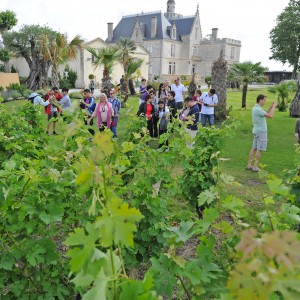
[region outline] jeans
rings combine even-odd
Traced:
[[[208,117],[209,121],[210,126],[214,125],[214,114],[201,114],[201,118],[202,126],[205,127],[206,125],[206,121]]]
[[[117,138],[117,129],[118,119],[117,117],[113,117],[112,120],[114,123],[115,121],[115,126],[112,126],[111,124],[111,130],[113,133],[113,138]]]

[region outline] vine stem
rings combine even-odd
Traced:
[[[128,277],[126,272],[124,263],[123,258],[121,252],[121,250],[120,243],[118,243],[118,252],[122,267],[123,272],[126,277]]]
[[[271,226],[273,232],[275,230],[273,224],[271,217],[268,210],[266,210],[268,215],[268,216]]]
[[[176,276],[179,280],[180,281],[183,288],[186,294],[188,299],[191,300],[192,300],[192,297],[186,287],[181,277],[180,276]]]
[[[115,267],[113,255],[113,251],[112,246],[110,246],[110,250],[111,262],[113,274],[114,278],[116,278]],[[116,286],[116,280],[113,281],[114,298],[115,299],[117,299]]]

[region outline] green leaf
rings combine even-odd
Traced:
[[[93,287],[85,294],[83,295],[82,300],[97,300],[95,299],[103,300],[107,299],[106,296],[107,285],[110,278],[105,275],[103,270],[101,270],[98,277],[94,283]]]
[[[205,203],[210,204],[215,200],[218,199],[219,196],[217,188],[215,186],[211,186],[209,189],[202,192],[198,195],[198,205],[201,206],[205,204]]]
[[[268,180],[266,181],[269,188],[271,192],[284,196],[287,196],[289,193],[289,188],[286,186],[282,184],[282,179],[274,178],[276,179]]]
[[[107,207],[101,210],[101,214],[102,216],[97,219],[96,224],[99,229],[102,238],[101,243],[103,247],[109,247],[113,245],[113,244],[118,245],[119,243],[123,246],[133,246],[133,234],[137,229],[135,223],[139,221],[143,218],[142,214],[135,208],[129,208],[129,205],[127,203],[123,203],[119,198],[114,197],[107,202]]]

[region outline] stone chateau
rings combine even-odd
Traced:
[[[220,55],[221,51],[230,65],[239,62],[240,56],[241,42],[237,40],[229,38],[218,38],[218,28],[213,28],[211,34],[207,37],[203,39],[198,4],[194,16],[184,16],[175,12],[175,0],[168,0],[165,14],[160,11],[145,13],[138,13],[134,15],[123,16],[119,23],[114,27],[114,23],[108,23],[108,36],[105,41],[99,37],[85,43],[86,46],[98,49],[112,45],[119,41],[120,37],[129,38],[136,42],[137,48],[134,56],[143,60],[141,71],[142,76],[150,80],[158,77],[160,81],[167,79],[172,80],[177,76],[186,75],[189,79],[193,73],[197,73],[195,79],[198,84],[204,83],[205,77],[211,75],[211,68],[212,64]],[[78,75],[75,87],[80,88],[88,86],[89,80],[88,78],[89,74],[94,74],[98,89],[100,84],[103,73],[103,67],[98,67],[95,69],[92,63],[94,58],[86,49],[78,50],[77,60],[67,62],[70,68],[76,71]],[[28,76],[29,72],[29,67],[24,59],[15,57],[10,60],[10,65],[14,65],[19,71],[19,76]],[[111,75],[114,83],[118,83],[123,73],[123,69],[120,64],[116,64]],[[60,66],[61,75],[63,75],[64,66]],[[51,70],[48,75],[51,76]]]
[[[203,79],[207,76],[211,74],[211,68],[212,64],[220,55],[222,50],[229,65],[239,62],[240,57],[241,41],[230,38],[218,38],[218,28],[213,28],[209,38],[203,38],[202,33],[198,5],[194,16],[184,16],[175,12],[175,0],[168,0],[165,14],[161,12],[138,13],[134,15],[124,16],[114,29],[113,23],[108,23],[108,36],[106,40],[107,43],[116,43],[122,37],[129,38],[139,44],[146,48],[149,53],[149,60],[148,77],[150,80],[154,76],[161,78],[173,78],[177,75],[185,75],[189,76],[195,73]]]

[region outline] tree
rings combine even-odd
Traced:
[[[136,70],[128,76],[128,69],[134,59],[133,54],[134,54],[136,50],[136,46],[135,42],[127,38],[121,38],[117,44],[118,52],[117,51],[118,60],[121,64],[123,66],[125,77],[124,75],[124,79],[121,90],[122,92],[122,100],[123,98],[122,104],[125,105],[126,101],[127,101],[129,92],[128,89],[128,81],[130,77]],[[135,66],[135,62],[131,65]]]
[[[1,48],[0,49],[0,62],[1,60],[4,64],[5,72],[8,72],[7,67],[8,63],[10,58],[9,51],[5,50],[7,49]]]
[[[229,68],[228,79],[230,81],[237,81],[242,83],[243,84],[242,95],[242,108],[246,108],[246,99],[248,88],[248,84],[252,82],[262,82],[265,80],[264,73],[267,69],[265,67],[261,66],[261,62],[255,63],[253,63],[249,61],[245,61],[247,62],[239,63],[232,65],[230,69]]]
[[[8,10],[0,12],[0,34],[3,35],[3,33],[4,33],[9,30],[14,26],[17,24],[17,19],[15,13],[11,11]]]
[[[46,86],[47,82],[48,72],[52,61],[45,61],[44,58],[40,53],[40,38],[43,34],[48,36],[48,40],[52,40],[56,38],[57,32],[53,31],[53,30],[46,26],[34,25],[25,25],[17,32],[7,32],[3,34],[3,41],[6,48],[17,56],[23,57],[26,61],[29,67],[30,72],[28,77],[26,81],[26,84],[29,89],[35,90]]]
[[[57,33],[54,39],[52,39],[45,33],[40,36],[40,54],[42,54],[44,58],[45,62],[50,61],[52,66],[52,71],[51,82],[52,86],[59,86],[59,75],[58,77],[59,66],[65,63],[70,60],[76,59],[78,50],[83,47],[83,39],[77,34],[68,44],[67,34]]]
[[[270,58],[283,63],[287,63],[293,67],[292,79],[296,79],[297,71],[299,67],[300,49],[300,4],[299,0],[290,0],[289,4],[277,18],[277,22],[275,27],[271,30],[270,34],[271,44],[271,49],[272,55]]]
[[[116,51],[117,53],[117,48],[113,47],[111,47],[96,49],[89,47],[85,48],[94,56],[94,61],[91,63],[94,65],[95,69],[98,67],[102,65],[103,66],[103,70],[102,87],[101,92],[105,93],[109,98],[109,91],[112,89],[113,85],[111,81],[111,76],[113,66],[117,60]]]
[[[0,33],[3,40],[3,34],[17,24],[17,19],[15,13],[11,11],[8,10],[0,12]],[[5,52],[1,54],[2,59],[0,59],[0,60],[4,62],[4,64],[5,72],[9,72],[9,64],[8,66],[9,58],[9,52],[5,49],[3,49],[3,45],[1,40],[0,43],[0,50],[2,50]]]
[[[279,111],[286,111],[287,104],[289,101],[289,97],[290,93],[294,93],[296,92],[296,88],[297,86],[294,80],[287,80],[281,82],[275,86],[270,87],[268,90],[270,92],[278,95],[277,102],[278,100],[278,104],[277,107]]]
[[[290,116],[293,117],[300,117],[300,81],[298,78],[297,85],[297,91],[292,102],[290,106]]]
[[[225,119],[227,115],[226,104],[227,96],[226,91],[227,93],[226,84],[226,79],[228,71],[228,64],[226,60],[224,58],[223,52],[221,52],[220,56],[217,60],[213,62],[212,69],[212,87],[216,90],[218,97],[219,102],[217,107],[215,109],[215,114],[217,119]]]

